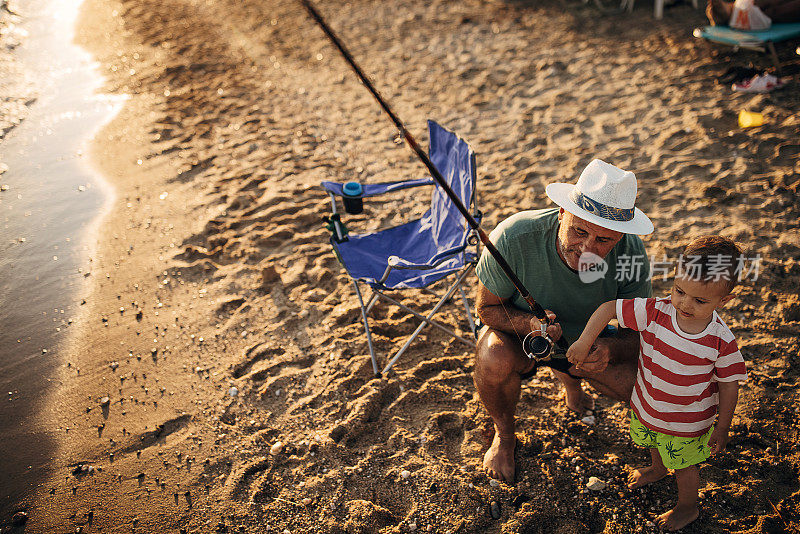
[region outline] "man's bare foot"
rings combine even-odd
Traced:
[[[656,519],[656,523],[660,525],[665,531],[675,531],[683,528],[698,518],[699,514],[699,508],[695,505],[676,505],[676,507],[661,515]]]
[[[640,488],[654,482],[658,481],[667,476],[668,472],[667,468],[657,468],[651,465],[643,468],[636,469],[628,474],[628,485],[629,489],[633,489]]]
[[[514,453],[516,445],[516,436],[512,435],[507,437],[502,437],[496,432],[492,443],[490,447],[484,455],[483,466],[486,470],[489,477],[511,483],[514,483],[515,471]]]
[[[576,388],[565,387],[565,403],[570,410],[582,416],[588,410],[593,410],[595,406],[594,398],[585,392],[579,384]]]

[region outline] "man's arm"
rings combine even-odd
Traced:
[[[492,293],[479,281],[476,302],[476,311],[484,325],[522,338],[530,332],[541,328],[541,323],[533,313],[520,310],[511,304],[511,299],[502,299]],[[550,320],[550,326],[546,329],[553,341],[561,337],[561,327],[553,321],[557,318],[551,310],[545,310]]]

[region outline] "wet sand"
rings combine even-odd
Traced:
[[[626,467],[644,462],[625,434],[626,408],[600,397],[594,425],[569,415],[554,379],[544,370],[523,389],[519,411],[518,483],[491,485],[479,464],[491,438],[491,424],[473,389],[471,351],[437,331],[427,331],[387,378],[374,379],[353,291],[330,250],[321,220],[329,201],[317,184],[324,179],[382,181],[424,175],[421,165],[395,138],[393,127],[297,3],[290,2],[138,0],[87,0],[80,39],[98,56],[114,90],[133,95],[119,117],[99,134],[91,155],[117,189],[117,201],[99,230],[84,311],[74,328],[60,389],[51,400],[61,446],[53,463],[56,473],[30,505],[27,532],[73,531],[76,527],[107,532],[284,532],[610,532],[655,531],[647,524],[675,499],[672,478],[634,492],[625,489]],[[421,142],[426,118],[431,117],[465,137],[478,152],[478,188],[487,229],[521,208],[550,206],[543,187],[553,181],[571,181],[594,156],[635,171],[640,185],[639,204],[657,226],[646,242],[650,254],[675,256],[689,236],[716,232],[736,239],[764,261],[758,280],[744,285],[722,315],[737,335],[752,373],[743,389],[728,452],[703,465],[702,516],[686,532],[774,532],[800,521],[797,442],[800,239],[798,231],[797,85],[768,95],[736,95],[713,81],[732,63],[758,58],[712,53],[690,36],[703,17],[687,5],[668,10],[663,21],[653,24],[650,5],[638,6],[633,14],[601,16],[583,3],[423,2],[411,3],[319,2],[319,7]],[[413,192],[374,202],[350,227],[372,229],[419,215],[426,207]],[[398,309],[378,305],[373,337],[382,354],[400,346],[417,321]],[[767,126],[742,131],[735,118],[741,108],[765,113]],[[442,318],[459,332],[467,329],[454,304]],[[584,489],[591,475],[610,484],[600,493]],[[429,296],[408,296],[406,305],[431,301]],[[665,294],[669,283],[656,281],[656,294]]]

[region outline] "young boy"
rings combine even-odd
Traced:
[[[739,273],[738,267],[742,252],[734,242],[718,236],[698,238],[686,248],[678,264],[671,295],[667,298],[640,298],[606,302],[595,311],[578,340],[573,343],[567,353],[568,359],[578,367],[585,359],[598,335],[612,318],[617,318],[620,326],[640,331],[640,351],[637,376],[630,403],[631,411],[630,434],[635,444],[650,449],[651,465],[634,470],[628,475],[629,488],[638,488],[665,477],[670,469],[674,469],[678,490],[678,500],[675,507],[658,517],[658,522],[666,531],[681,529],[698,517],[699,463],[725,448],[738,394],[738,381],[747,379],[745,365],[732,333],[715,311],[732,299],[731,291],[735,287]]]

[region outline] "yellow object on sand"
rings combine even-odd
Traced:
[[[739,114],[738,119],[739,125],[743,128],[761,126],[764,122],[764,116],[760,113],[752,112],[741,110]]]

